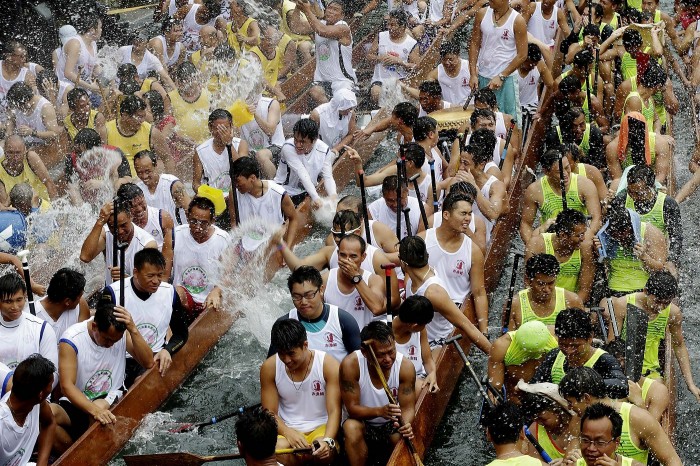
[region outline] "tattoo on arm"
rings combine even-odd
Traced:
[[[351,393],[355,393],[355,384],[351,381],[346,380],[342,380],[341,383],[341,389],[345,392]]]
[[[405,395],[412,395],[415,391],[415,381],[414,384],[405,384],[403,388],[402,389],[402,394]]]

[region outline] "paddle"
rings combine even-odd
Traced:
[[[603,310],[604,311],[602,307],[599,307],[595,306],[597,307],[592,307],[590,308],[590,312],[596,314],[598,319],[604,342],[607,338],[607,328],[603,314]]]
[[[363,342],[362,343],[369,351],[375,371],[377,374],[382,384],[385,393],[391,404],[398,405],[399,403],[394,397],[388,385],[373,349],[371,339]],[[402,435],[402,437],[405,442],[408,449],[412,456],[415,466],[423,466],[423,464],[412,441],[408,438]],[[405,424],[402,418],[399,416],[398,422],[402,426]]]
[[[481,395],[488,405],[490,409],[494,408],[495,404],[488,395],[468,359],[461,346],[459,345],[458,340],[462,338],[461,333],[449,338],[445,341],[445,344],[453,344],[463,362],[467,368]],[[526,436],[538,452],[544,461],[548,463],[553,461],[530,432],[527,426],[523,426],[524,431]],[[499,402],[503,402],[498,394],[496,397]],[[489,383],[489,388],[491,388]]]
[[[564,154],[562,154],[558,161],[559,169],[560,180],[559,181],[561,193],[562,202],[563,210],[567,210],[566,188],[564,178],[563,162]]]
[[[640,379],[642,372],[649,317],[643,310],[636,306],[628,303],[626,317],[627,326],[625,352],[625,374],[629,380],[636,382]]]
[[[507,155],[507,152],[514,129],[515,125],[515,120],[511,118],[511,122],[506,136],[504,148],[501,154],[501,157],[499,163],[499,170],[502,169]]]
[[[435,167],[435,160],[429,160],[431,179],[433,199],[433,204],[434,212],[438,211],[438,202],[436,182]]]
[[[178,427],[169,429],[169,432],[174,433],[178,433],[189,432],[197,429],[215,424],[227,419],[237,416],[247,410],[259,407],[261,404],[260,403],[246,407],[240,407],[235,410],[220,416],[214,416],[206,421],[195,423],[185,423]]]
[[[29,255],[30,251],[25,249],[17,253],[17,256],[21,259],[22,263],[23,272],[26,285],[28,302],[31,315],[36,315],[35,305],[34,301],[33,292],[31,286],[31,282],[30,273],[27,256]]]
[[[599,50],[597,47],[595,50],[594,75],[593,92],[593,94],[597,96],[598,89],[598,85],[597,81],[599,74]]]
[[[391,287],[391,276],[393,269],[397,267],[397,265],[393,263],[387,263],[380,266],[385,272],[386,303],[387,324],[391,327],[393,318],[392,315],[392,307],[391,302],[392,298]]]
[[[364,180],[364,171],[359,169],[358,175],[361,193],[361,199],[362,203],[363,215],[366,237],[366,243],[371,245],[371,232],[368,215],[366,191]]]
[[[586,88],[586,92],[589,110],[587,115],[586,122],[590,124],[591,123],[592,105],[591,96],[590,81],[590,77],[589,70],[587,67],[586,71],[585,84]],[[590,13],[590,8],[589,11]]]
[[[419,207],[423,223],[426,230],[429,228],[428,223],[427,215],[425,211],[425,207],[421,199],[419,187],[418,180],[420,173],[418,173],[411,177],[408,181],[411,181],[414,187],[414,191],[419,201]]]
[[[183,466],[199,466],[208,462],[220,461],[243,458],[242,453],[234,453],[216,456],[204,456],[186,452],[180,452],[176,453],[166,453],[143,455],[129,455],[122,457],[128,466],[170,466],[174,465]],[[299,454],[312,452],[312,448],[289,449],[284,449],[276,450],[274,454]]]
[[[407,207],[402,210],[404,215],[404,219],[408,235],[411,235],[412,233],[411,223],[410,218],[410,207]]]
[[[233,164],[232,145],[227,143],[226,147],[228,155],[229,163],[229,174],[231,186],[230,189],[232,200],[235,219],[235,225],[238,226],[240,225],[239,209],[235,179],[233,171]],[[233,224],[233,218],[232,220],[232,226]]]
[[[113,227],[112,256],[112,267],[116,267],[118,258],[118,229],[117,225],[118,223],[117,216],[118,218],[117,210],[119,198],[115,196],[113,200]]]
[[[508,328],[512,310],[512,305],[515,288],[517,277],[517,272],[520,259],[524,256],[521,254],[516,252],[514,255],[514,260],[510,280],[509,293],[506,306],[506,311],[505,311],[502,323],[502,333],[504,334],[508,332]]]
[[[399,240],[402,238],[401,233],[401,217],[402,211],[401,207],[402,199],[402,189],[401,185],[402,181],[402,159],[405,157],[402,155],[397,161],[397,171],[396,200],[396,235]],[[404,149],[404,145],[402,143],[399,150],[403,153]]]
[[[125,303],[125,295],[124,291],[125,281],[125,251],[129,243],[119,243],[118,245],[120,256],[120,275],[119,279],[120,283],[120,290],[119,305],[124,307]]]

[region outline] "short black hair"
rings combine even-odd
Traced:
[[[122,101],[119,106],[119,114],[133,115],[137,112],[142,110],[146,110],[147,106],[144,100],[137,96],[133,95],[126,95]]]
[[[560,266],[555,256],[544,253],[540,253],[532,256],[526,261],[525,270],[525,277],[529,279],[534,279],[537,274],[541,274],[549,276],[557,276],[560,271]]]
[[[479,118],[483,118],[492,119],[495,123],[496,119],[496,115],[491,109],[483,108],[476,108],[472,113],[470,117],[470,122],[473,128],[476,124]]]
[[[433,320],[434,314],[434,308],[430,300],[423,296],[417,295],[412,295],[405,300],[400,306],[398,310],[398,315],[402,322],[411,324],[426,325]]]
[[[480,128],[472,133],[467,146],[466,149],[471,155],[475,165],[485,164],[492,160],[495,149],[498,142],[494,131],[486,128]]]
[[[396,341],[391,327],[386,322],[382,321],[372,321],[363,328],[360,333],[360,339],[363,343],[368,340],[373,340],[378,343],[390,343]]]
[[[630,168],[628,173],[627,180],[628,185],[637,183],[641,181],[648,187],[655,188],[655,176],[654,172],[650,166],[644,165],[635,165]]]
[[[365,240],[361,236],[354,234],[349,234],[347,235],[346,235],[339,241],[338,246],[339,247],[343,242],[348,241],[353,241],[357,242],[360,246],[361,253],[363,254],[365,253],[367,244]]]
[[[498,104],[496,95],[491,89],[485,88],[479,88],[474,94],[474,102],[482,103],[487,105],[491,109],[498,108]]]
[[[26,294],[27,290],[25,280],[20,275],[13,271],[0,277],[0,299],[4,300],[10,298],[19,291]]]
[[[186,82],[194,76],[196,76],[198,72],[197,68],[189,61],[185,61],[178,65],[171,76],[174,81],[182,83]]]
[[[134,161],[138,160],[144,157],[148,157],[154,167],[157,165],[157,155],[155,151],[149,150],[143,150],[136,153],[133,158]]]
[[[53,362],[38,353],[34,353],[18,364],[13,373],[13,385],[11,391],[13,396],[22,401],[28,401],[39,396],[40,393],[52,382],[56,368]]]
[[[598,402],[587,407],[581,418],[581,432],[583,429],[584,423],[588,420],[597,420],[605,418],[609,419],[612,425],[611,430],[612,438],[616,439],[621,436],[623,425],[623,420],[620,414],[612,407],[602,403]]]
[[[476,187],[472,184],[464,181],[460,181],[450,186],[449,191],[443,202],[443,207],[448,197],[452,196],[461,195],[466,195],[468,202],[473,204],[477,196],[477,191]]]
[[[520,392],[520,399],[521,403],[520,407],[527,422],[535,420],[540,414],[546,411],[553,411],[558,414],[564,412],[564,408],[556,401],[549,397],[543,395],[525,392]]]
[[[570,74],[561,80],[558,87],[561,94],[567,95],[576,92],[580,92],[582,85],[581,81],[576,75]]]
[[[459,43],[455,41],[443,41],[440,46],[440,56],[442,59],[446,55],[450,54],[459,56],[461,51],[461,47]]]
[[[527,59],[534,62],[539,62],[542,58],[542,54],[540,49],[537,45],[532,43],[528,43],[528,46]]]
[[[258,178],[262,177],[259,165],[254,157],[240,157],[233,162],[232,167],[234,178],[241,176],[247,178],[254,175]]]
[[[163,34],[168,32],[175,27],[178,26],[182,25],[182,21],[179,20],[169,16],[167,16],[162,20],[161,27],[161,31]]]
[[[587,339],[592,337],[594,329],[589,314],[580,308],[572,307],[560,311],[556,318],[555,325],[555,334],[559,339],[563,338],[580,339]]]
[[[418,119],[419,110],[415,105],[410,102],[401,102],[396,105],[392,111],[392,115],[396,117],[402,121],[406,126],[413,127]]]
[[[598,372],[591,368],[585,366],[572,368],[567,372],[559,384],[559,391],[560,395],[566,398],[571,397],[579,401],[583,400],[584,395],[588,394],[596,398],[604,398],[606,395],[606,386],[603,378]]]
[[[575,54],[573,61],[573,65],[577,68],[586,68],[594,62],[595,58],[593,54],[590,50],[586,48],[581,50]]]
[[[600,30],[598,25],[594,24],[587,24],[583,29],[583,35],[584,37],[591,36],[598,38],[600,38]],[[595,5],[598,6],[598,4]],[[602,11],[602,6],[601,9]],[[602,17],[602,12],[601,15]]]
[[[80,146],[85,147],[85,150],[89,150],[102,144],[101,138],[99,134],[95,129],[91,128],[84,128],[80,130],[79,129],[72,143],[76,146]]]
[[[287,285],[290,293],[294,284],[302,284],[308,282],[317,288],[322,286],[323,282],[321,274],[314,266],[303,265],[294,270],[287,279]]]
[[[259,406],[252,409],[246,409],[237,417],[235,427],[236,438],[241,445],[244,453],[256,460],[263,460],[274,456],[278,432],[277,422],[274,414],[265,408]]]
[[[562,158],[562,154],[559,149],[550,149],[541,154],[539,162],[543,170],[548,171],[552,169],[556,163],[558,167],[558,161]]]
[[[354,195],[347,195],[339,199],[337,206],[337,210],[341,210],[339,206],[344,206],[343,210],[351,210],[358,213],[362,218],[363,214],[362,207],[362,201],[360,196]]]
[[[138,186],[134,183],[128,182],[122,184],[117,191],[117,195],[119,199],[127,203],[131,204],[134,199],[144,196],[143,190]]]
[[[413,135],[416,142],[424,141],[428,137],[430,132],[436,131],[437,127],[437,123],[435,119],[428,116],[418,117],[413,126]]]
[[[439,81],[435,80],[429,81],[424,81],[420,83],[419,88],[419,92],[424,92],[431,96],[431,97],[435,97],[442,96],[442,89],[439,83]]]
[[[303,345],[308,339],[307,332],[302,323],[297,320],[288,318],[276,321],[273,325],[271,331],[271,344],[279,352],[286,352],[303,347]]]
[[[507,401],[490,409],[486,417],[486,424],[487,430],[492,442],[496,445],[505,445],[517,442],[524,425],[524,419],[520,408],[511,401]]]
[[[661,300],[666,300],[674,298],[678,296],[678,283],[675,277],[669,271],[652,271],[650,274],[645,286],[646,292],[650,295],[652,295]]]
[[[201,196],[196,196],[192,198],[187,210],[188,216],[195,207],[204,210],[209,210],[211,215],[210,219],[214,219],[216,216],[214,203],[209,199],[205,197]]]
[[[145,248],[135,253],[133,261],[134,265],[133,266],[134,270],[141,270],[147,264],[152,265],[164,270],[166,266],[166,260],[162,253],[157,248]]]
[[[94,317],[94,321],[99,331],[103,332],[107,332],[110,327],[114,327],[116,331],[123,332],[127,329],[125,323],[118,321],[114,314],[115,304],[110,301],[105,299],[98,300],[96,307],[96,311]]]
[[[308,139],[313,141],[317,139],[319,135],[319,126],[317,122],[308,118],[302,118],[294,124],[293,129],[293,134],[305,139]]]
[[[442,205],[442,212],[452,212],[456,207],[458,203],[463,201],[473,205],[473,198],[470,199],[466,194],[459,192],[450,192],[445,198]]]
[[[17,82],[11,86],[6,95],[6,99],[11,106],[18,106],[27,104],[32,98],[34,96],[33,91],[28,85],[23,82]]]
[[[164,102],[163,98],[159,92],[154,90],[150,90],[143,94],[143,99],[147,102],[149,106],[155,122],[162,120],[165,116],[165,109]]]
[[[141,85],[134,80],[122,80],[119,85],[118,90],[125,96],[134,95],[141,90]]]
[[[87,32],[92,29],[96,28],[101,20],[98,14],[93,11],[84,11],[73,20],[72,24],[75,28],[78,34],[83,34]]]
[[[75,300],[84,292],[86,281],[84,274],[74,269],[64,267],[58,270],[51,278],[47,289],[47,296],[50,301],[56,303],[63,301],[65,299]]]
[[[398,178],[397,175],[388,175],[383,179],[382,186],[382,194],[387,194],[396,191],[398,182]],[[401,183],[404,185],[406,183]]]
[[[360,227],[362,223],[360,215],[356,212],[348,209],[337,211],[333,219],[332,224],[334,226],[338,226],[342,230],[348,231],[353,231]]]
[[[552,230],[556,233],[563,233],[568,234],[572,233],[576,225],[587,225],[587,220],[585,214],[573,209],[564,209],[557,216]]]
[[[416,142],[410,142],[405,145],[404,153],[406,161],[410,161],[414,163],[415,167],[420,168],[424,165],[426,157],[425,149],[420,145]]]
[[[612,232],[617,232],[626,231],[632,229],[632,223],[630,214],[625,205],[625,199],[618,197],[614,197],[610,202],[605,213],[605,218],[608,223],[608,230]]]
[[[643,43],[642,37],[639,31],[632,29],[628,28],[623,32],[622,39],[623,46],[626,50],[631,47],[641,47]]]
[[[68,90],[67,97],[67,101],[69,109],[73,111],[76,109],[77,102],[80,98],[85,97],[90,97],[85,89],[77,87],[75,87],[69,91]]]
[[[408,16],[405,10],[401,8],[396,8],[389,12],[389,19],[395,19],[400,27],[406,27],[408,24]]]
[[[644,73],[638,77],[639,83],[648,88],[655,88],[662,87],[667,83],[668,76],[665,70],[657,63],[650,61],[648,66]]]
[[[428,264],[428,253],[425,241],[420,236],[407,236],[399,241],[399,258],[409,266],[415,268],[421,268]]]
[[[130,63],[124,63],[119,65],[117,69],[117,79],[120,81],[130,81],[135,80],[138,76],[138,72],[137,68],[134,64]]]
[[[208,118],[208,125],[211,125],[214,121],[222,119],[223,120],[227,120],[230,124],[234,121],[231,113],[227,110],[218,108],[211,112]]]

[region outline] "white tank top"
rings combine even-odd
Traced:
[[[59,80],[71,82],[65,77],[66,55],[66,46],[73,40],[78,40],[80,45],[80,50],[77,62],[74,71],[77,71],[79,66],[81,69],[80,78],[87,82],[91,81],[92,74],[94,69],[97,64],[97,45],[94,41],[88,46],[80,36],[75,36],[68,39],[66,43],[64,44],[59,57],[57,68],[57,75]]]
[[[172,185],[180,179],[175,176],[168,174],[161,174],[158,183],[153,193],[151,193],[147,186],[139,179],[136,183],[142,190],[148,206],[163,210],[169,213],[176,225],[185,223],[187,222],[185,209],[178,209],[172,196]],[[179,210],[180,217],[180,221],[178,221],[176,213]]]
[[[423,364],[420,339],[421,333],[419,332],[413,332],[406,343],[395,342],[397,352],[402,354],[405,358],[412,362],[415,368],[418,377],[426,377],[427,374]]]
[[[417,0],[415,0],[409,4],[401,3],[403,10],[420,23],[422,23],[425,21],[425,17],[424,17],[427,12],[422,16],[419,9]]]
[[[244,222],[254,218],[260,219],[271,225],[282,225],[285,219],[282,210],[282,202],[285,191],[282,187],[273,181],[267,180],[267,188],[264,193],[260,198],[256,198],[248,193],[242,194],[237,190],[237,197],[240,217],[240,221]]]
[[[28,414],[25,420],[24,425],[20,427],[16,422],[8,405],[10,394],[8,393],[0,399],[0,464],[7,466],[15,466],[28,464],[39,435],[40,413],[41,404],[36,404]]]
[[[2,65],[4,61],[0,60],[0,113],[8,111],[8,107],[6,101],[6,95],[8,91],[12,85],[18,82],[22,82],[26,79],[26,75],[29,70],[25,67],[21,68],[16,78],[10,80],[5,78],[2,72]]]
[[[383,388],[376,388],[373,384],[370,377],[368,362],[359,349],[354,352],[357,356],[360,372],[359,378],[360,396],[360,405],[368,407],[380,407],[388,404],[389,400]],[[403,354],[397,351],[395,360],[388,377],[386,378],[387,386],[391,392],[394,398],[398,400],[398,392],[400,380],[400,369],[403,358]],[[370,424],[379,425],[385,424],[390,421],[381,417],[364,420]]]
[[[334,112],[330,102],[328,102],[318,106],[315,110],[318,112],[320,120],[319,129],[319,138],[323,141],[331,148],[335,147],[349,132],[350,114],[345,115],[340,118],[338,113]],[[335,124],[332,128],[328,123],[332,118],[335,122]]]
[[[278,415],[287,426],[302,433],[309,433],[321,426],[327,424],[328,416],[326,404],[326,382],[324,377],[323,368],[326,352],[317,350],[311,350],[315,354],[309,373],[302,382],[293,382],[287,373],[286,366],[275,353],[276,372],[275,377],[275,383],[278,394]]]
[[[451,77],[447,75],[442,64],[438,65],[438,79],[444,99],[454,105],[464,105],[471,96],[469,62],[465,59],[461,59],[460,70],[455,77]]]
[[[435,228],[431,228],[426,231],[425,241],[429,257],[429,263],[434,269],[436,274],[441,278],[452,301],[460,306],[466,297],[471,291],[470,275],[472,250],[472,240],[467,236],[462,233],[462,243],[460,247],[456,252],[452,253],[445,251],[441,246],[437,238]]]
[[[376,221],[377,220],[368,220],[368,221],[370,228],[370,238],[368,242],[368,239],[367,241],[365,228],[364,227],[361,231],[361,236],[369,243],[368,246],[374,246],[378,248],[379,246],[377,242],[376,237],[374,231],[374,225]],[[373,267],[372,269],[369,270],[373,270]]]
[[[403,62],[407,62],[410,54],[413,48],[417,43],[415,39],[406,34],[403,40],[398,43],[392,41],[388,31],[381,31],[378,36],[378,55],[389,55],[395,57],[399,57]],[[372,82],[383,82],[388,79],[404,79],[408,74],[407,70],[403,67],[399,67],[395,65],[386,66],[379,62],[375,66],[372,78]]]
[[[118,49],[121,54],[121,63],[135,64],[139,76],[141,79],[145,79],[151,71],[157,72],[163,68],[163,66],[158,58],[148,50],[146,50],[142,59],[138,65],[134,63],[131,55],[132,53],[133,46],[129,45],[127,46],[123,46]]]
[[[314,81],[324,81],[333,83],[342,81],[355,83],[357,79],[355,72],[352,66],[352,55],[353,43],[351,38],[351,42],[348,46],[340,44],[339,40],[322,37],[317,33],[314,40],[315,44],[316,66],[314,74]],[[347,22],[340,20],[335,25],[347,25]],[[326,20],[321,20],[321,24],[326,24]]]
[[[368,207],[373,219],[385,224],[390,230],[395,232],[396,228],[396,213],[387,206],[385,201],[382,197],[372,202]],[[399,240],[407,236],[416,234],[421,220],[419,202],[415,197],[408,196],[407,207],[410,208],[409,216],[411,224],[411,229],[410,234],[407,230],[403,212],[401,212],[401,236]]]
[[[47,105],[51,106],[52,105],[45,97],[40,97],[32,113],[28,115],[19,110],[14,110],[15,120],[16,127],[27,126],[38,132],[46,131],[46,127],[44,124],[41,113],[43,108]],[[33,136],[25,136],[23,138],[26,144],[46,144],[43,139]]]
[[[344,310],[354,317],[357,322],[360,329],[363,329],[367,324],[373,320],[375,316],[366,306],[359,292],[354,288],[351,293],[346,294],[341,291],[338,286],[338,268],[330,268],[328,276],[324,296],[324,302],[335,305],[339,308]],[[367,270],[363,270],[362,275],[362,280],[368,285],[372,273]]]
[[[199,35],[200,29],[206,25],[214,26],[215,18],[210,20],[209,22],[203,25],[196,22],[196,12],[202,6],[199,4],[193,4],[183,20],[183,38],[182,43],[188,50],[193,52],[199,50],[201,47]]]
[[[541,41],[550,47],[554,45],[554,39],[557,31],[558,21],[558,8],[555,4],[549,20],[545,19],[542,12],[542,3],[539,1],[535,3],[535,10],[528,22],[527,27],[528,32],[532,34],[537,39]]]
[[[209,239],[203,243],[197,243],[191,235],[189,229],[189,225],[182,225],[175,228],[173,271],[174,285],[182,285],[188,290],[196,303],[203,303],[207,296],[218,282],[220,259],[223,252],[229,246],[231,239],[228,233],[215,226],[215,231]]]
[[[540,80],[540,73],[537,67],[534,67],[524,78],[518,71],[519,87],[519,98],[521,107],[533,106],[537,106],[539,102],[539,98],[537,90]]]
[[[0,317],[0,362],[14,370],[18,364],[34,353],[38,353],[50,360],[58,367],[58,353],[55,333],[51,327],[42,319],[24,311],[20,317],[14,321],[8,322]]]
[[[452,0],[431,0],[429,7],[429,19],[434,22],[440,21],[443,17],[443,12],[445,1],[454,1]]]
[[[296,153],[293,140],[292,137],[284,143],[282,150],[280,162],[274,181],[282,186],[291,195],[296,195],[306,191],[301,178],[296,170],[292,170],[287,160],[293,158],[297,158],[301,163],[305,169],[310,180],[314,187],[318,187],[319,181],[318,181],[322,174],[326,158],[334,156],[325,142],[318,139],[309,153],[300,155]],[[329,185],[325,182],[325,189],[329,193]],[[333,186],[333,194],[335,194],[335,186]],[[294,159],[292,163],[297,162]],[[309,193],[313,197],[313,194]]]
[[[57,320],[54,320],[45,309],[42,303],[42,300],[36,300],[34,304],[35,306],[36,316],[42,319],[52,328],[57,339],[61,337],[67,328],[77,323],[79,318],[80,306],[79,304],[72,309],[63,311]]]
[[[163,50],[163,58],[167,67],[171,67],[177,63],[181,53],[182,49],[182,45],[180,41],[175,42],[174,49],[171,54],[168,54],[168,48],[167,41],[163,35],[157,36],[157,38],[161,42]]]
[[[361,267],[363,270],[372,271],[374,270],[373,259],[375,254],[379,249],[375,246],[371,244],[367,244],[366,251],[366,256],[365,260],[361,263]],[[338,252],[336,247],[333,252],[329,261],[329,269],[334,269],[339,267],[338,262]]]
[[[336,305],[326,304],[329,308],[329,314],[328,319],[323,329],[317,332],[307,332],[307,338],[310,349],[323,351],[335,358],[338,362],[342,362],[348,353],[342,338],[342,331],[338,315],[339,309]],[[290,319],[299,320],[297,309],[291,309],[288,315]]]
[[[164,234],[162,224],[162,217],[160,209],[149,206],[147,208],[148,214],[148,218],[147,223],[144,230],[152,236],[155,240],[158,246],[158,250],[162,252],[162,249],[164,241]]]
[[[507,131],[505,123],[504,115],[501,111],[497,111],[493,113],[495,113],[496,117],[496,124],[495,133],[497,137],[505,140],[507,136]]]
[[[494,24],[494,12],[491,7],[487,7],[487,10],[481,22],[480,27],[482,35],[481,46],[477,64],[480,76],[490,79],[500,74],[510,63],[517,55],[514,29],[513,25],[515,20],[518,15],[517,11],[512,10],[508,18],[503,26],[497,27]]]
[[[486,241],[487,249],[490,244],[491,237],[491,233],[495,224],[483,214],[480,212],[477,202],[473,203],[473,214],[482,218],[485,224],[486,230]],[[488,200],[490,199],[490,188],[493,183],[499,180],[495,177],[491,175],[484,185],[480,190],[484,197]]]
[[[434,164],[436,183],[440,183],[443,179],[443,168],[442,159],[440,155],[439,149],[435,147],[431,149],[430,153],[426,153],[426,158],[424,163],[421,168],[430,178],[431,173],[429,161],[434,159]]]
[[[196,151],[203,168],[201,183],[222,190],[227,195],[231,186],[229,156],[226,148],[221,152],[215,152],[213,138],[211,138],[196,147]],[[240,139],[234,137],[232,141],[233,146],[237,151],[240,144]]]
[[[155,353],[159,352],[165,344],[166,335],[169,327],[172,315],[175,291],[173,286],[162,281],[157,291],[149,296],[145,301],[137,296],[133,287],[133,283],[130,279],[125,281],[124,286],[125,303],[124,307],[128,309],[141,335]],[[121,294],[119,285],[115,283],[109,286],[114,302],[119,303]]]
[[[86,321],[74,325],[68,328],[59,342],[70,345],[76,353],[77,361],[77,375],[75,385],[90,400],[120,392],[124,383],[126,360],[126,335],[109,348],[105,348],[97,345],[89,335],[88,325],[95,319],[91,318]]]
[[[264,148],[268,148],[272,145],[282,147],[285,141],[281,119],[278,123],[273,135],[270,137],[261,129],[255,118],[241,127],[241,138],[246,141],[251,149],[255,150],[259,150]],[[266,121],[268,116],[269,108],[274,99],[267,97],[260,97],[257,104],[255,112],[261,119]]]
[[[427,337],[429,341],[435,341],[444,338],[448,338],[454,329],[454,326],[443,315],[436,312],[432,321],[426,325]],[[425,280],[424,283],[414,292],[412,291],[410,279],[406,279],[406,298],[407,298],[413,295],[424,296],[428,289],[432,285],[438,285],[447,291],[447,288],[443,281],[437,274]]]
[[[0,363],[0,398],[4,396],[8,391],[9,380],[12,376],[13,372],[8,366],[3,363]]]
[[[168,11],[168,15],[172,18],[176,11],[177,11],[176,0],[169,0]],[[186,4],[191,4],[195,1],[193,0],[188,0]],[[222,7],[228,3],[224,1]]]
[[[421,202],[425,203],[430,202],[432,203],[432,198],[431,179],[429,173],[418,186],[420,197]],[[409,196],[417,199],[418,198],[411,182],[409,185],[409,189],[408,194]],[[437,173],[436,176],[437,179]]]
[[[128,277],[133,274],[134,255],[138,252],[145,248],[146,244],[156,240],[149,233],[131,222],[134,229],[133,237],[125,251],[125,273]],[[113,237],[106,225],[102,227],[105,234],[105,259],[106,263],[105,280],[105,284],[112,284],[112,279],[108,266],[115,266],[119,265],[119,259],[121,253],[117,252],[117,264],[112,264],[112,259]]]

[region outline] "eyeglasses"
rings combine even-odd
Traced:
[[[292,293],[291,298],[293,302],[301,302],[304,298],[308,301],[314,299],[320,290],[320,288],[319,288],[314,291],[310,291],[303,294],[304,295],[297,294],[293,294]]]
[[[617,439],[614,438],[608,441],[597,440],[595,441],[585,437],[579,437],[579,441],[582,448],[585,448],[592,445],[599,449],[604,448]]]

